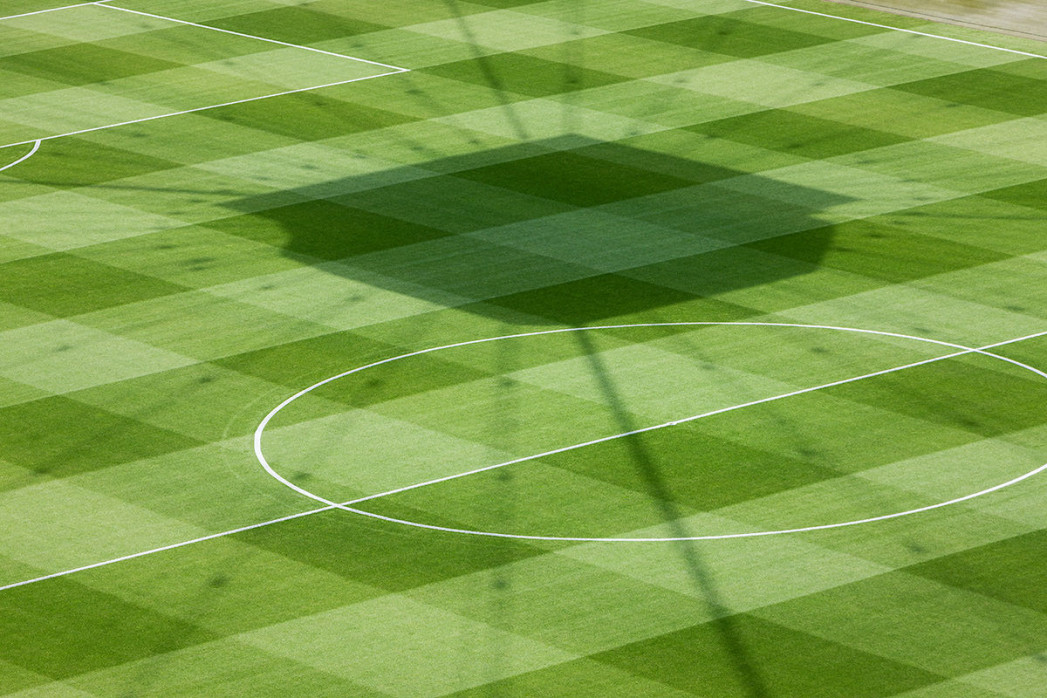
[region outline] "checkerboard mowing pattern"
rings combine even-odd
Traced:
[[[0,694],[24,696],[336,695],[341,696],[1037,696],[1047,678],[1047,471],[1047,47],[1040,43],[810,0],[446,0],[421,2],[114,0],[63,7],[45,0],[7,0],[0,16]]]

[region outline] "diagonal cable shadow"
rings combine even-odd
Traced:
[[[749,698],[766,698],[771,695],[765,680],[749,651],[739,629],[733,619],[733,613],[724,603],[711,570],[702,558],[695,541],[678,540],[671,543],[712,620],[708,622],[716,631]],[[684,514],[677,505],[655,459],[644,443],[644,434],[624,439],[633,466],[647,489],[646,493],[658,507],[664,524],[673,538],[682,539],[693,535],[682,522]],[[621,432],[632,432],[639,427],[629,413],[609,371],[603,362],[597,349],[586,332],[574,333],[582,353],[586,358],[595,381]]]

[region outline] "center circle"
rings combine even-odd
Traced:
[[[972,493],[924,506],[869,517],[808,526],[729,533],[651,537],[604,537],[535,535],[448,527],[391,517],[357,508],[356,504],[521,461],[532,460],[535,456],[445,477],[343,502],[332,501],[292,482],[277,472],[268,461],[262,448],[263,436],[268,425],[279,413],[297,400],[323,386],[376,367],[423,355],[469,346],[547,335],[629,329],[716,326],[791,328],[832,331],[910,340],[940,346],[952,350],[949,354],[862,376],[787,394],[792,395],[965,355],[979,355],[1011,364],[1047,380],[1047,373],[1031,366],[988,351],[991,347],[976,348],[945,341],[886,331],[812,324],[757,322],[674,322],[625,324],[545,330],[464,341],[415,351],[377,361],[331,376],[297,392],[272,409],[259,424],[254,433],[254,449],[257,460],[269,475],[287,487],[332,509],[337,509],[400,525],[458,534],[530,540],[581,542],[658,542],[732,539],[797,533],[845,527],[897,518],[928,511],[973,499],[1018,483],[1047,469],[1047,463],[1006,481]],[[690,421],[686,418],[633,432],[637,433]],[[779,398],[768,398],[719,411],[727,411]],[[620,435],[595,440],[582,446],[624,436]]]

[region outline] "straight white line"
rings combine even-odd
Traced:
[[[10,589],[69,575],[79,572],[94,569],[129,560],[198,543],[268,526],[274,524],[336,509],[341,509],[357,503],[411,489],[457,477],[461,477],[497,467],[502,467],[509,464],[505,463],[473,471],[459,475],[432,481],[371,496],[348,501],[340,504],[329,503],[322,507],[237,528],[188,540],[98,562],[41,576],[0,586],[0,592]],[[939,361],[959,355],[973,353],[986,353],[988,349],[1002,346],[1046,335],[1047,330],[1017,338],[991,344],[975,349],[968,349],[945,356],[911,364],[906,367],[911,367],[934,361]],[[986,491],[986,492],[998,490],[1005,486],[1018,482],[1047,467],[1044,467]],[[463,345],[473,344],[492,340],[474,340],[460,344]],[[533,456],[519,459],[511,462],[519,462],[536,458],[542,456]],[[1018,362],[994,354],[989,355],[1014,363]],[[548,455],[572,448],[576,448],[581,446],[575,446],[549,452]],[[611,436],[601,440],[610,440],[610,438],[619,438],[624,435]],[[637,539],[637,542],[646,541],[653,541],[653,539]],[[970,498],[969,496],[952,501],[962,501]],[[882,333],[888,336],[902,336],[889,333]],[[902,370],[904,366],[893,370]],[[553,332],[559,332],[564,330],[554,330]],[[551,332],[541,332],[540,334],[546,334]],[[732,409],[740,409],[740,405]],[[809,530],[814,530],[821,527],[816,527]],[[357,512],[372,515],[366,512]],[[738,534],[739,537],[747,534]],[[809,529],[796,529],[800,531]],[[877,371],[877,375],[883,373]],[[597,443],[599,440],[591,443]]]
[[[0,17],[1,21],[37,15],[80,7],[91,5],[101,5],[110,0],[98,0],[94,2],[85,2],[53,8]]]
[[[691,416],[563,447],[464,472],[410,485],[344,502],[339,506],[350,506],[363,502],[508,466],[538,459],[664,428],[678,425],[721,414],[833,387],[884,375],[973,353],[983,353],[990,349],[1047,335],[1047,330],[1036,333],[977,348],[972,348],[895,367],[797,390],[736,405],[717,409]]]
[[[305,46],[219,28],[106,4],[109,0],[99,0],[95,2],[84,3],[3,18],[1,20],[90,5],[141,15],[180,24],[192,26],[246,38],[327,55],[352,61],[390,69],[387,72],[289,90],[211,105],[135,119],[48,136],[0,145],[0,149],[8,148],[100,131],[182,115],[310,91],[408,72],[410,69]]]
[[[365,63],[394,70],[401,73],[405,70],[391,65],[306,46],[220,28],[159,15],[97,2],[93,4],[110,9],[168,21],[218,32],[293,48],[305,50],[353,61]]]
[[[139,552],[30,579],[0,586],[0,591],[11,589],[46,580],[60,577],[121,562],[218,538],[223,537],[322,512],[336,509],[336,506],[325,506],[319,508],[229,530]]]
[[[398,69],[398,70],[319,85],[296,89],[255,97],[248,98],[175,112],[168,113],[101,126],[88,128],[75,131],[2,145],[0,149],[29,144],[34,142],[51,140],[99,131],[176,116],[194,113],[266,99],[342,85],[406,72],[410,69]]]
[[[841,16],[776,4],[760,0],[741,0],[748,3],[791,11],[849,22],[862,25],[952,42],[982,48],[990,49],[1034,58],[1047,59],[1047,56],[998,46],[969,41],[950,37],[855,19]]]
[[[11,163],[0,168],[0,173],[15,166],[27,160],[35,154],[39,150],[41,143],[40,139],[33,142],[33,148],[27,154]]]

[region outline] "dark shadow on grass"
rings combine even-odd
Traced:
[[[473,52],[471,64],[440,67],[441,71],[473,71],[492,92],[508,127],[519,144],[452,157],[431,157],[419,166],[326,182],[292,192],[299,202],[287,204],[287,192],[242,200],[236,207],[244,214],[208,224],[223,232],[282,247],[286,255],[352,281],[488,317],[510,329],[517,324],[587,326],[636,318],[644,320],[740,320],[756,311],[716,298],[729,291],[769,284],[816,269],[833,233],[816,218],[819,212],[846,200],[838,195],[766,179],[720,165],[572,135],[533,141],[502,70],[526,71],[527,57],[516,54],[486,55],[456,0],[443,0]],[[699,598],[703,599],[742,686],[751,698],[771,695],[695,543],[682,540],[674,545]],[[674,538],[687,537],[681,513],[657,461],[641,439],[628,439],[629,457]],[[577,339],[621,433],[637,429],[612,378],[585,331]],[[574,133],[570,96],[587,82],[612,79],[596,71],[586,71],[583,56],[567,56],[557,91],[564,100],[562,134]],[[514,620],[512,566],[497,566],[490,581],[490,610],[507,628]],[[789,233],[821,229],[806,239],[803,259],[788,259],[743,246]],[[507,523],[515,519],[518,495],[512,473],[503,471],[493,482],[487,501]],[[503,405],[506,419],[489,427],[507,443],[521,426],[513,422],[513,405]],[[509,649],[488,637],[492,677],[499,675]],[[359,290],[347,291],[346,304],[367,302]],[[508,373],[514,364],[503,345],[500,356]],[[584,12],[584,2],[570,3],[577,16]],[[540,91],[540,85],[517,81],[517,86]]]
[[[815,270],[832,239],[832,230],[817,219],[818,211],[847,201],[838,195],[779,182],[717,165],[573,135],[429,161],[422,165],[318,184],[291,192],[299,202],[288,204],[288,192],[242,200],[236,206],[243,214],[207,224],[226,233],[282,247],[286,255],[345,279],[491,318],[511,332],[518,323],[586,326],[631,321],[736,320],[756,314],[753,309],[716,298],[730,291],[774,283]],[[751,698],[771,695],[695,542],[673,543],[698,598],[703,599],[740,683]],[[688,537],[679,508],[658,462],[641,438],[627,439],[631,463],[673,537]],[[621,433],[638,428],[586,332],[578,332],[578,342]],[[512,624],[512,567],[497,567],[490,581],[491,612]],[[488,505],[512,522],[519,493],[508,471],[486,493]],[[815,231],[805,236],[802,260],[759,251],[758,242],[799,231]],[[509,404],[506,421],[489,426],[497,442],[510,441],[516,429]],[[507,649],[489,641],[493,674]],[[346,304],[368,302],[355,283]],[[507,372],[512,370],[512,357],[503,357]]]
[[[587,325],[664,310],[657,319],[733,320],[756,314],[751,308],[718,300],[718,294],[768,284],[813,271],[832,240],[832,228],[817,219],[818,212],[848,200],[838,195],[772,180],[717,165],[573,135],[433,160],[423,164],[317,184],[296,190],[246,198],[234,204],[241,214],[207,224],[229,234],[281,247],[285,254],[307,264],[323,264],[324,271],[376,287],[513,323]],[[758,242],[798,231],[806,231],[802,259],[760,252]],[[368,299],[347,295],[349,305]],[[675,314],[667,308],[695,306]]]

